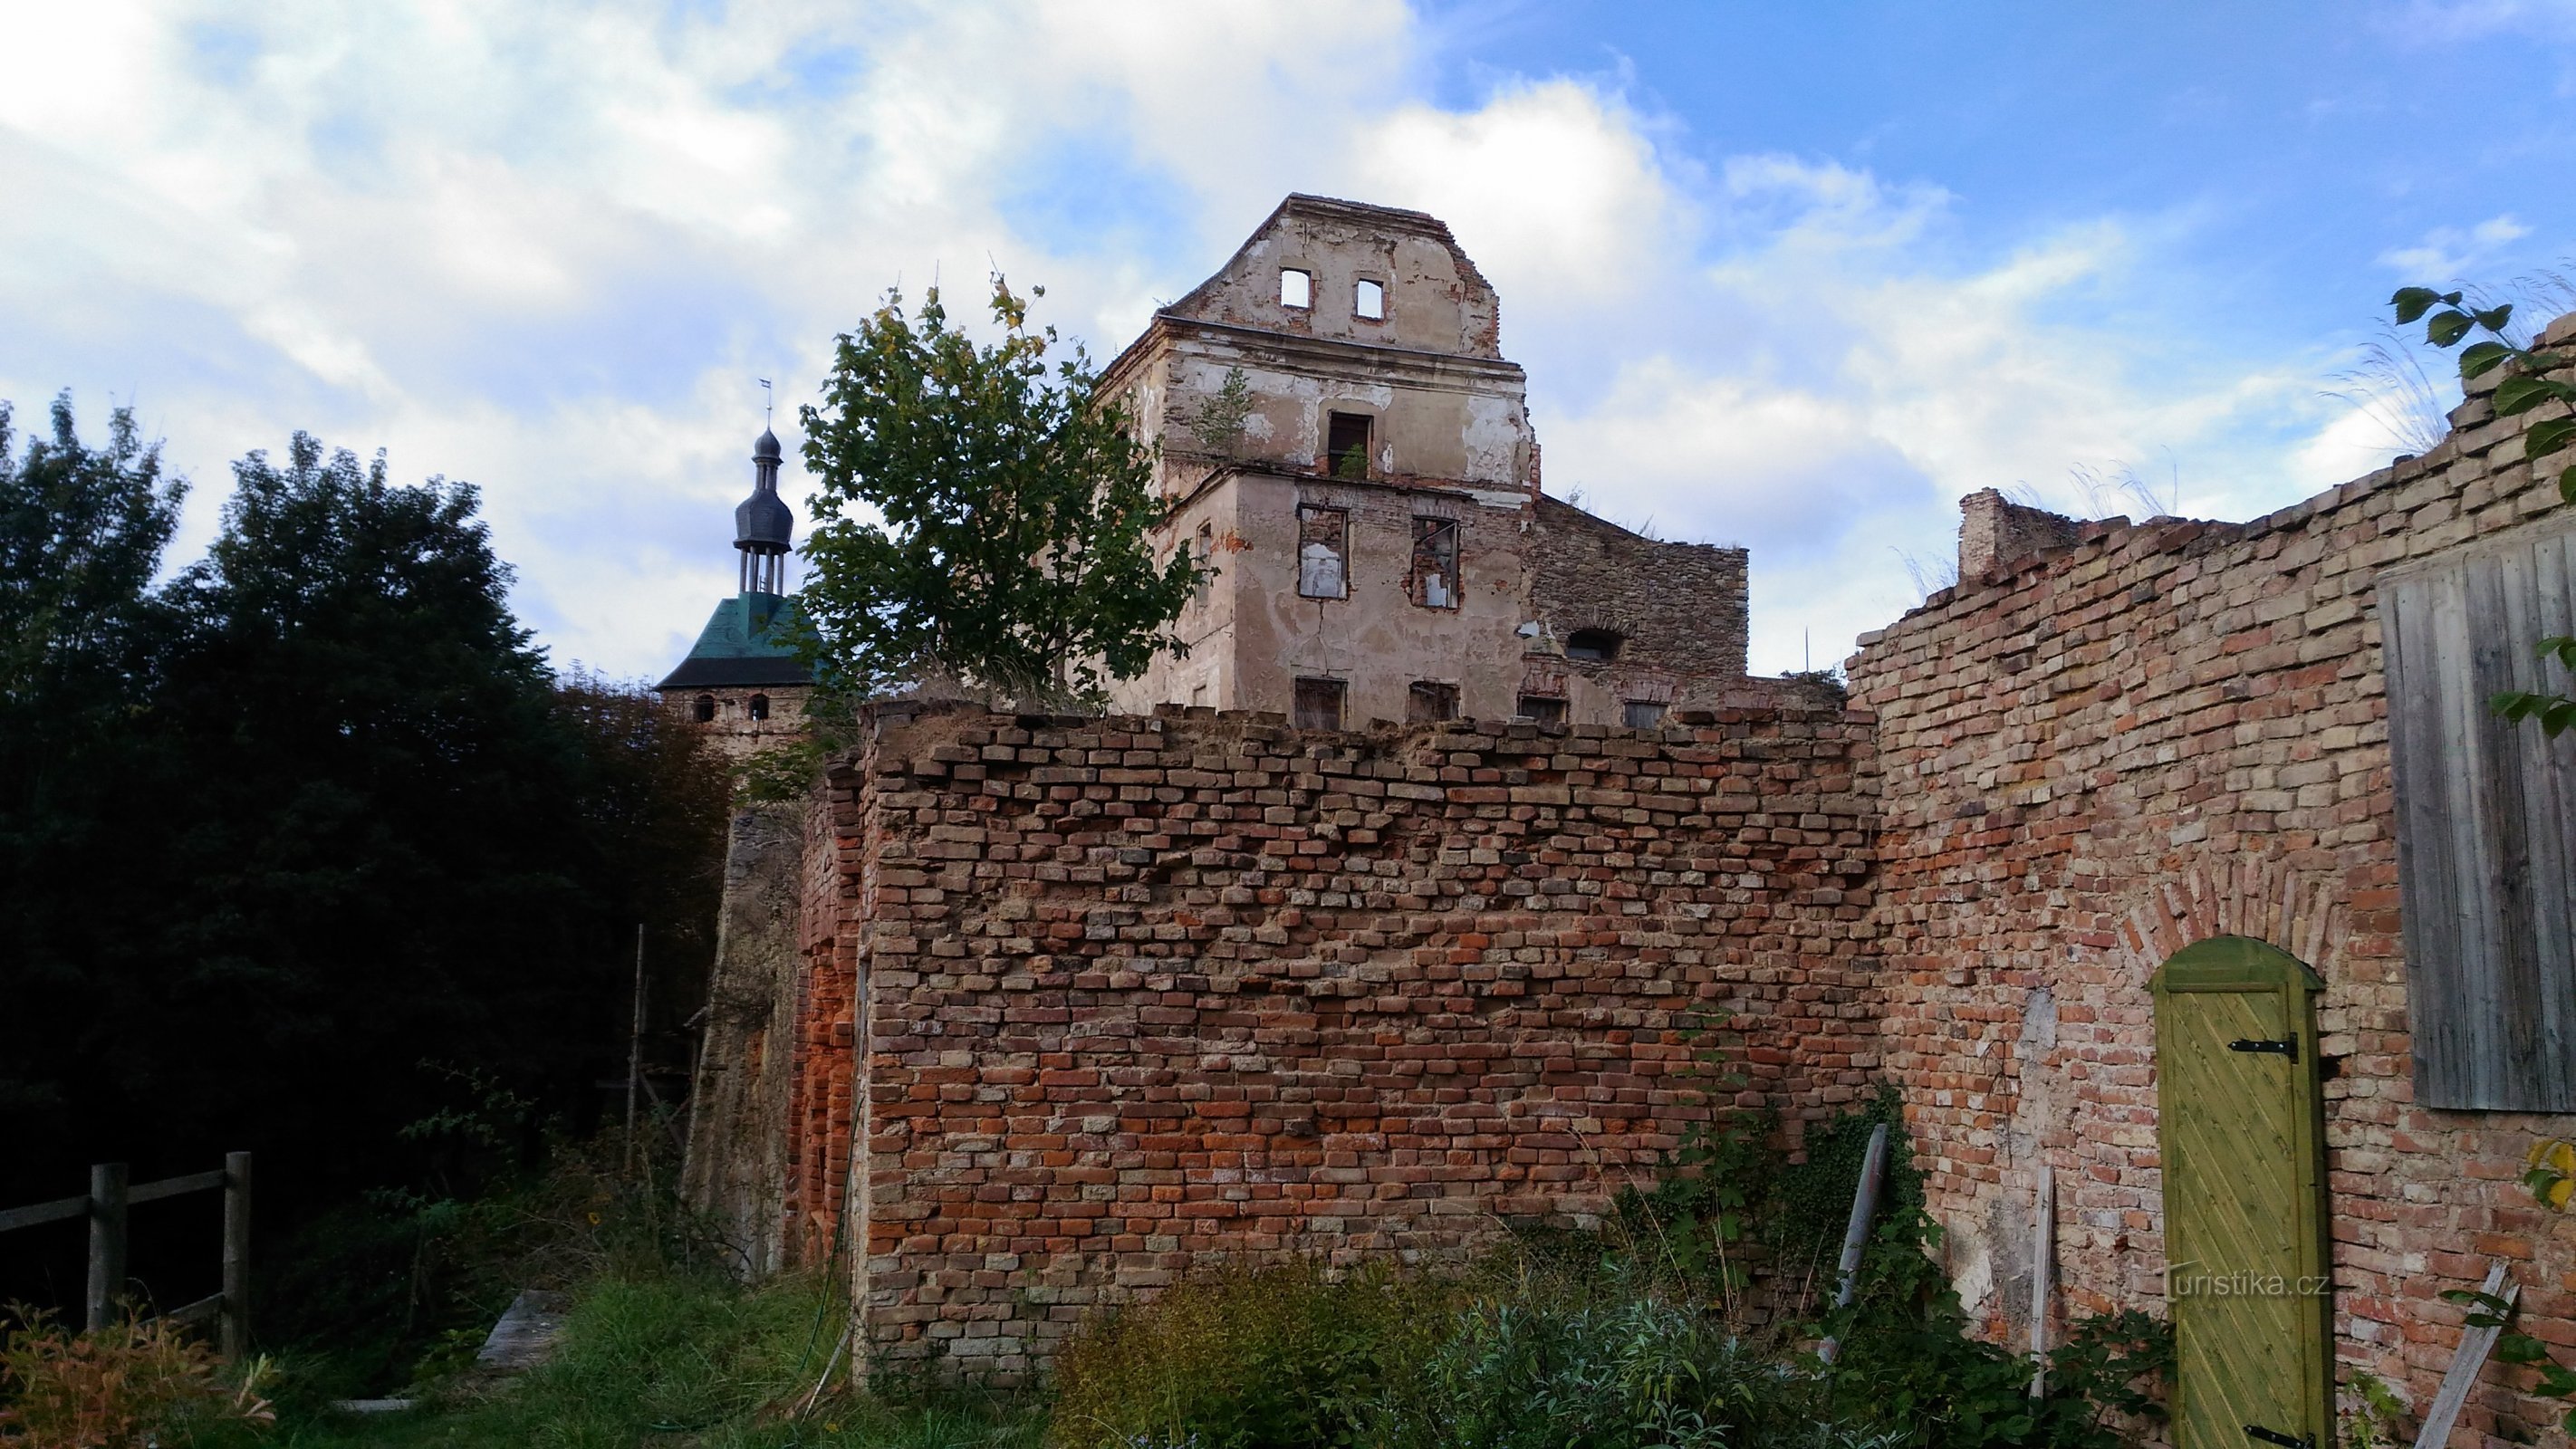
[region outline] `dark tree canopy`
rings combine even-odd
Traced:
[[[0,463],[0,598],[10,628],[0,782],[0,1024],[0,1204],[58,1194],[87,1161],[130,1158],[139,1172],[198,1168],[232,1147],[263,1152],[262,1182],[320,1197],[402,1172],[401,1126],[434,1110],[449,1085],[426,1061],[479,1071],[573,1119],[597,1103],[596,1078],[622,1069],[636,924],[644,923],[669,1021],[686,1016],[712,931],[727,782],[701,740],[637,689],[553,673],[507,605],[508,579],[466,484],[390,482],[387,468],[298,433],[283,458],[247,456],[209,555],[153,587],[178,496],[121,413],[103,450],[80,447],[67,403],[56,405],[54,441]]]
[[[839,345],[820,405],[803,408],[805,459],[819,481],[818,522],[804,548],[812,570],[800,596],[826,683],[864,694],[937,674],[1004,700],[1097,704],[1108,681],[1140,675],[1157,652],[1182,647],[1168,629],[1192,591],[1196,568],[1185,550],[1158,566],[1147,533],[1162,511],[1151,490],[1153,460],[1121,406],[1097,394],[1098,377],[1079,348],[1050,368],[1054,329],[1031,330],[1025,302],[995,277],[991,306],[1002,340],[987,347],[951,327],[937,288],[929,290],[917,319],[905,316],[899,292]]]

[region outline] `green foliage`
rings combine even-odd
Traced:
[[[2383,1449],[2403,1442],[2399,1430],[2407,1406],[2385,1382],[2365,1371],[2353,1370],[2346,1381],[2344,1396],[2350,1406],[2341,1416],[2338,1435],[2342,1449]]]
[[[2437,348],[2452,348],[2477,330],[2489,336],[2462,349],[2457,360],[2464,383],[2502,368],[2511,371],[2494,388],[2490,400],[2498,417],[2519,416],[2552,404],[2576,413],[2576,383],[2561,375],[2576,367],[2576,348],[2523,346],[2508,332],[2514,308],[2508,303],[2480,309],[2460,293],[2406,286],[2390,298],[2398,326],[2424,320],[2427,341]],[[2490,708],[2510,721],[2535,720],[2552,739],[2576,725],[2576,699],[2557,691],[2502,691],[2491,697]],[[2526,455],[2534,465],[2576,444],[2576,416],[2564,414],[2534,422],[2524,435]],[[2576,672],[2576,637],[2545,638],[2537,645],[2538,654]],[[2556,484],[2563,500],[2576,504],[2576,463],[2561,469]]]
[[[865,695],[941,673],[969,688],[1032,705],[1099,702],[1108,681],[1140,675],[1158,652],[1182,647],[1169,628],[1190,595],[1197,571],[1185,551],[1158,567],[1146,532],[1161,514],[1150,488],[1154,461],[1122,407],[1097,393],[1098,379],[1079,347],[1050,369],[1054,329],[1031,330],[1026,302],[995,277],[991,307],[1002,340],[985,347],[951,326],[937,287],[929,290],[917,319],[906,317],[898,292],[854,332],[841,335],[821,406],[803,408],[806,462],[818,480],[817,523],[804,548],[811,570],[800,598],[818,668],[828,684]]]
[[[2576,1370],[2559,1362],[2545,1342],[2519,1329],[2519,1302],[2478,1290],[2445,1290],[2441,1297],[2467,1307],[2466,1326],[2500,1329],[2493,1352],[2500,1362],[2531,1367],[2538,1377],[2526,1392],[2562,1400],[2576,1400]],[[2576,1408],[2571,1408],[2563,1418],[2562,1428],[2576,1435]]]
[[[0,1100],[0,1202],[60,1196],[92,1160],[129,1159],[139,1177],[199,1169],[222,1150],[260,1153],[265,1237],[367,1185],[415,1182],[434,1143],[402,1141],[395,1129],[435,1111],[445,1084],[413,1067],[425,1054],[484,1074],[558,1115],[596,1110],[595,1077],[622,1061],[636,922],[649,924],[655,998],[673,1023],[691,1010],[712,937],[727,783],[705,743],[640,690],[551,671],[507,606],[508,569],[495,557],[469,485],[393,483],[387,469],[298,434],[284,457],[247,456],[209,556],[155,588],[178,494],[121,414],[102,449],[81,447],[68,402],[56,404],[52,442],[0,453],[0,604],[12,625],[0,731]],[[507,1150],[523,1160],[543,1144],[532,1123]]]
[[[1190,420],[1189,427],[1194,438],[1207,452],[1225,457],[1234,456],[1254,405],[1246,373],[1239,367],[1229,368],[1218,391],[1205,399]]]
[[[1375,1443],[1362,1432],[1373,1395],[1395,1364],[1431,1347],[1428,1329],[1448,1291],[1438,1283],[1373,1267],[1336,1280],[1310,1261],[1232,1271],[1171,1287],[1146,1306],[1121,1309],[1089,1320],[1057,1360],[1053,1440],[1065,1449],[1115,1449],[1119,1446],[1195,1444],[1198,1449],[1295,1449]]]

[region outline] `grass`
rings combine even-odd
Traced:
[[[711,1277],[666,1276],[599,1280],[579,1294],[553,1361],[480,1398],[454,1389],[407,1413],[360,1416],[335,1412],[321,1395],[300,1395],[293,1362],[277,1387],[277,1423],[266,1431],[230,1430],[198,1440],[209,1449],[429,1449],[433,1446],[542,1446],[546,1449],[701,1449],[962,1449],[966,1446],[1037,1446],[1042,1420],[1028,1401],[962,1392],[903,1405],[881,1402],[838,1385],[807,1403],[840,1342],[842,1311],[821,1282],[795,1281],[747,1290]]]

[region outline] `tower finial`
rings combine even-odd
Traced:
[[[764,392],[764,431],[768,430],[773,420],[774,390],[770,379],[761,377],[758,381]]]

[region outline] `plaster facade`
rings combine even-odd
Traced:
[[[1421,213],[1292,195],[1215,276],[1157,316],[1103,377],[1161,451],[1162,548],[1191,551],[1217,573],[1177,625],[1187,650],[1112,691],[1114,707],[1134,712],[1167,703],[1278,712],[1299,723],[1344,727],[1453,717],[1506,720],[1535,711],[1556,722],[1607,724],[1712,702],[1745,673],[1744,550],[1647,540],[1544,494],[1520,368],[1501,356],[1497,295],[1442,223]],[[1577,630],[1619,630],[1625,670],[1568,657],[1567,637]],[[1241,416],[1226,416],[1229,378],[1242,387]]]

